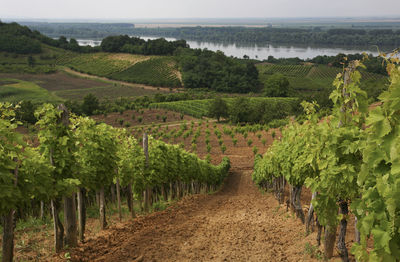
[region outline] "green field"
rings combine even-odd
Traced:
[[[306,92],[321,91],[332,88],[332,83],[338,73],[343,71],[339,68],[322,65],[279,65],[265,63],[256,65],[259,73],[260,82],[265,83],[272,74],[279,73],[287,77],[291,86],[295,91],[302,92]],[[366,72],[362,72],[362,81],[378,81],[385,77],[384,76],[377,74]]]
[[[204,116],[208,116],[210,104],[214,100],[210,99],[203,99],[201,100],[187,100],[170,102],[154,103],[150,104],[150,108],[160,108],[174,111],[193,116],[197,118],[200,118]],[[292,104],[297,102],[299,100],[296,98],[281,98],[259,97],[249,97],[250,101],[250,104],[254,104],[263,102],[273,104],[273,105],[280,104]],[[228,106],[232,104],[235,98],[223,98],[228,105]]]
[[[151,59],[141,62],[137,63],[123,71],[118,73],[112,74],[110,78],[123,81],[135,83],[140,83],[154,86],[169,87],[181,87],[181,83],[179,78],[177,65],[173,57],[152,57]]]
[[[181,87],[177,65],[173,57],[150,56],[126,54],[102,53],[94,53],[92,54],[84,54],[76,55],[71,57],[65,56],[60,57],[57,62],[60,65],[64,65],[76,71],[89,74],[127,82],[165,87]]]
[[[63,99],[43,88],[33,82],[25,81],[17,79],[9,78],[0,78],[0,102],[18,102],[22,100],[30,100],[36,102],[59,102],[63,100]]]
[[[59,64],[65,65],[77,71],[99,76],[105,77],[109,77],[116,72],[120,72],[128,68],[136,63],[147,60],[149,58],[141,55],[119,54],[106,53],[100,52],[102,53],[81,54],[74,56],[70,57],[66,56],[61,57],[57,62]]]

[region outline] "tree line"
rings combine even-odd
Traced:
[[[177,53],[177,57],[182,73],[182,79],[185,87],[190,89],[195,88],[206,88],[221,92],[245,93],[252,92],[258,92],[260,85],[258,78],[258,72],[253,62],[225,56],[223,52],[219,51],[215,52],[209,50],[193,49],[180,49]]]
[[[381,46],[396,47],[400,46],[400,30],[384,29],[336,29],[322,30],[319,28],[271,28],[266,27],[262,28],[230,27],[184,27],[180,28],[134,28],[134,33],[138,35],[147,35],[199,41],[222,42],[240,43],[279,44],[329,45],[366,46],[377,45]]]

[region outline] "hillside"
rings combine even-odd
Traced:
[[[181,87],[181,76],[173,57],[148,55],[140,55],[121,53],[104,53],[94,49],[89,53],[81,53],[89,50],[77,48],[73,39],[68,42],[65,38],[55,40],[15,23],[8,24],[0,22],[0,85],[1,101],[8,101],[31,100],[37,102],[53,102],[67,100],[82,100],[85,95],[92,93],[101,99],[116,99],[122,97],[131,97],[170,92],[155,87]],[[83,79],[87,76],[76,74],[71,71],[65,73],[67,67],[76,71],[109,79]],[[146,85],[156,86],[148,89]],[[34,43],[31,47],[29,43]]]
[[[127,82],[143,84],[162,87],[181,87],[180,74],[175,60],[173,57],[163,56],[149,56],[121,53],[109,53],[99,52],[101,53],[83,54],[78,54],[73,56],[65,55],[57,60],[57,64],[67,66],[76,71]]]
[[[323,106],[330,106],[329,95],[333,88],[332,83],[338,73],[342,72],[341,68],[331,66],[314,64],[292,65],[285,65],[266,63],[260,63],[256,65],[258,70],[260,81],[265,85],[270,77],[275,74],[281,74],[286,77],[289,82],[291,90],[291,96],[296,96],[305,99],[309,98],[316,99],[319,104]],[[369,72],[365,71],[361,71],[361,88],[367,92],[372,103],[385,88],[385,84],[387,83],[387,78],[383,75]]]

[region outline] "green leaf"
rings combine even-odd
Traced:
[[[373,228],[371,232],[374,237],[374,244],[375,248],[381,248],[385,249],[386,252],[390,253],[389,247],[389,243],[391,239],[389,233],[377,228]]]

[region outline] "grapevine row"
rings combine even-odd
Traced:
[[[150,136],[142,148],[134,137],[124,129],[117,129],[103,123],[98,124],[92,119],[85,117],[70,117],[65,107],[61,105],[57,108],[49,104],[45,105],[35,113],[38,120],[39,133],[38,134],[39,146],[36,147],[25,141],[16,129],[19,124],[15,119],[15,106],[0,103],[1,116],[0,121],[0,215],[4,217],[3,246],[3,261],[13,261],[13,247],[14,211],[25,204],[34,201],[50,202],[54,225],[55,251],[59,252],[63,247],[64,241],[69,247],[76,246],[78,233],[80,241],[84,241],[85,207],[84,196],[97,191],[99,196],[99,211],[101,228],[105,228],[107,224],[105,212],[105,188],[116,183],[118,193],[121,187],[127,187],[130,192],[130,209],[134,218],[133,197],[143,203],[146,211],[158,199],[163,198],[164,200],[178,198],[189,193],[197,193],[214,190],[221,184],[227,175],[230,165],[229,158],[224,158],[219,166],[214,166],[177,146],[155,140]],[[64,207],[64,226],[59,217],[62,203]],[[78,197],[78,208],[74,206],[76,192]],[[79,224],[75,219],[78,211]]]
[[[354,60],[334,82],[335,89],[330,96],[335,105],[333,116],[322,121],[315,116],[316,105],[303,101],[303,106],[309,117],[304,124],[292,123],[283,131],[282,138],[274,142],[265,155],[256,159],[253,175],[253,181],[260,186],[273,189],[278,199],[283,203],[283,194],[286,182],[291,186],[289,204],[306,225],[307,232],[314,219],[314,211],[317,218],[318,233],[317,240],[320,245],[322,226],[325,226],[325,257],[332,257],[337,228],[340,227],[337,248],[343,261],[349,261],[345,240],[349,210],[356,216],[356,241],[351,250],[358,261],[399,261],[400,255],[400,158],[398,153],[400,132],[400,73],[399,58],[392,57],[387,59],[388,65],[387,69],[390,76],[390,87],[380,97],[382,104],[368,113],[366,103],[366,94],[359,87],[361,74],[355,69],[363,64]],[[301,190],[304,185],[313,192],[313,197],[307,217],[303,213],[300,200]],[[367,245],[372,241],[372,249]]]

